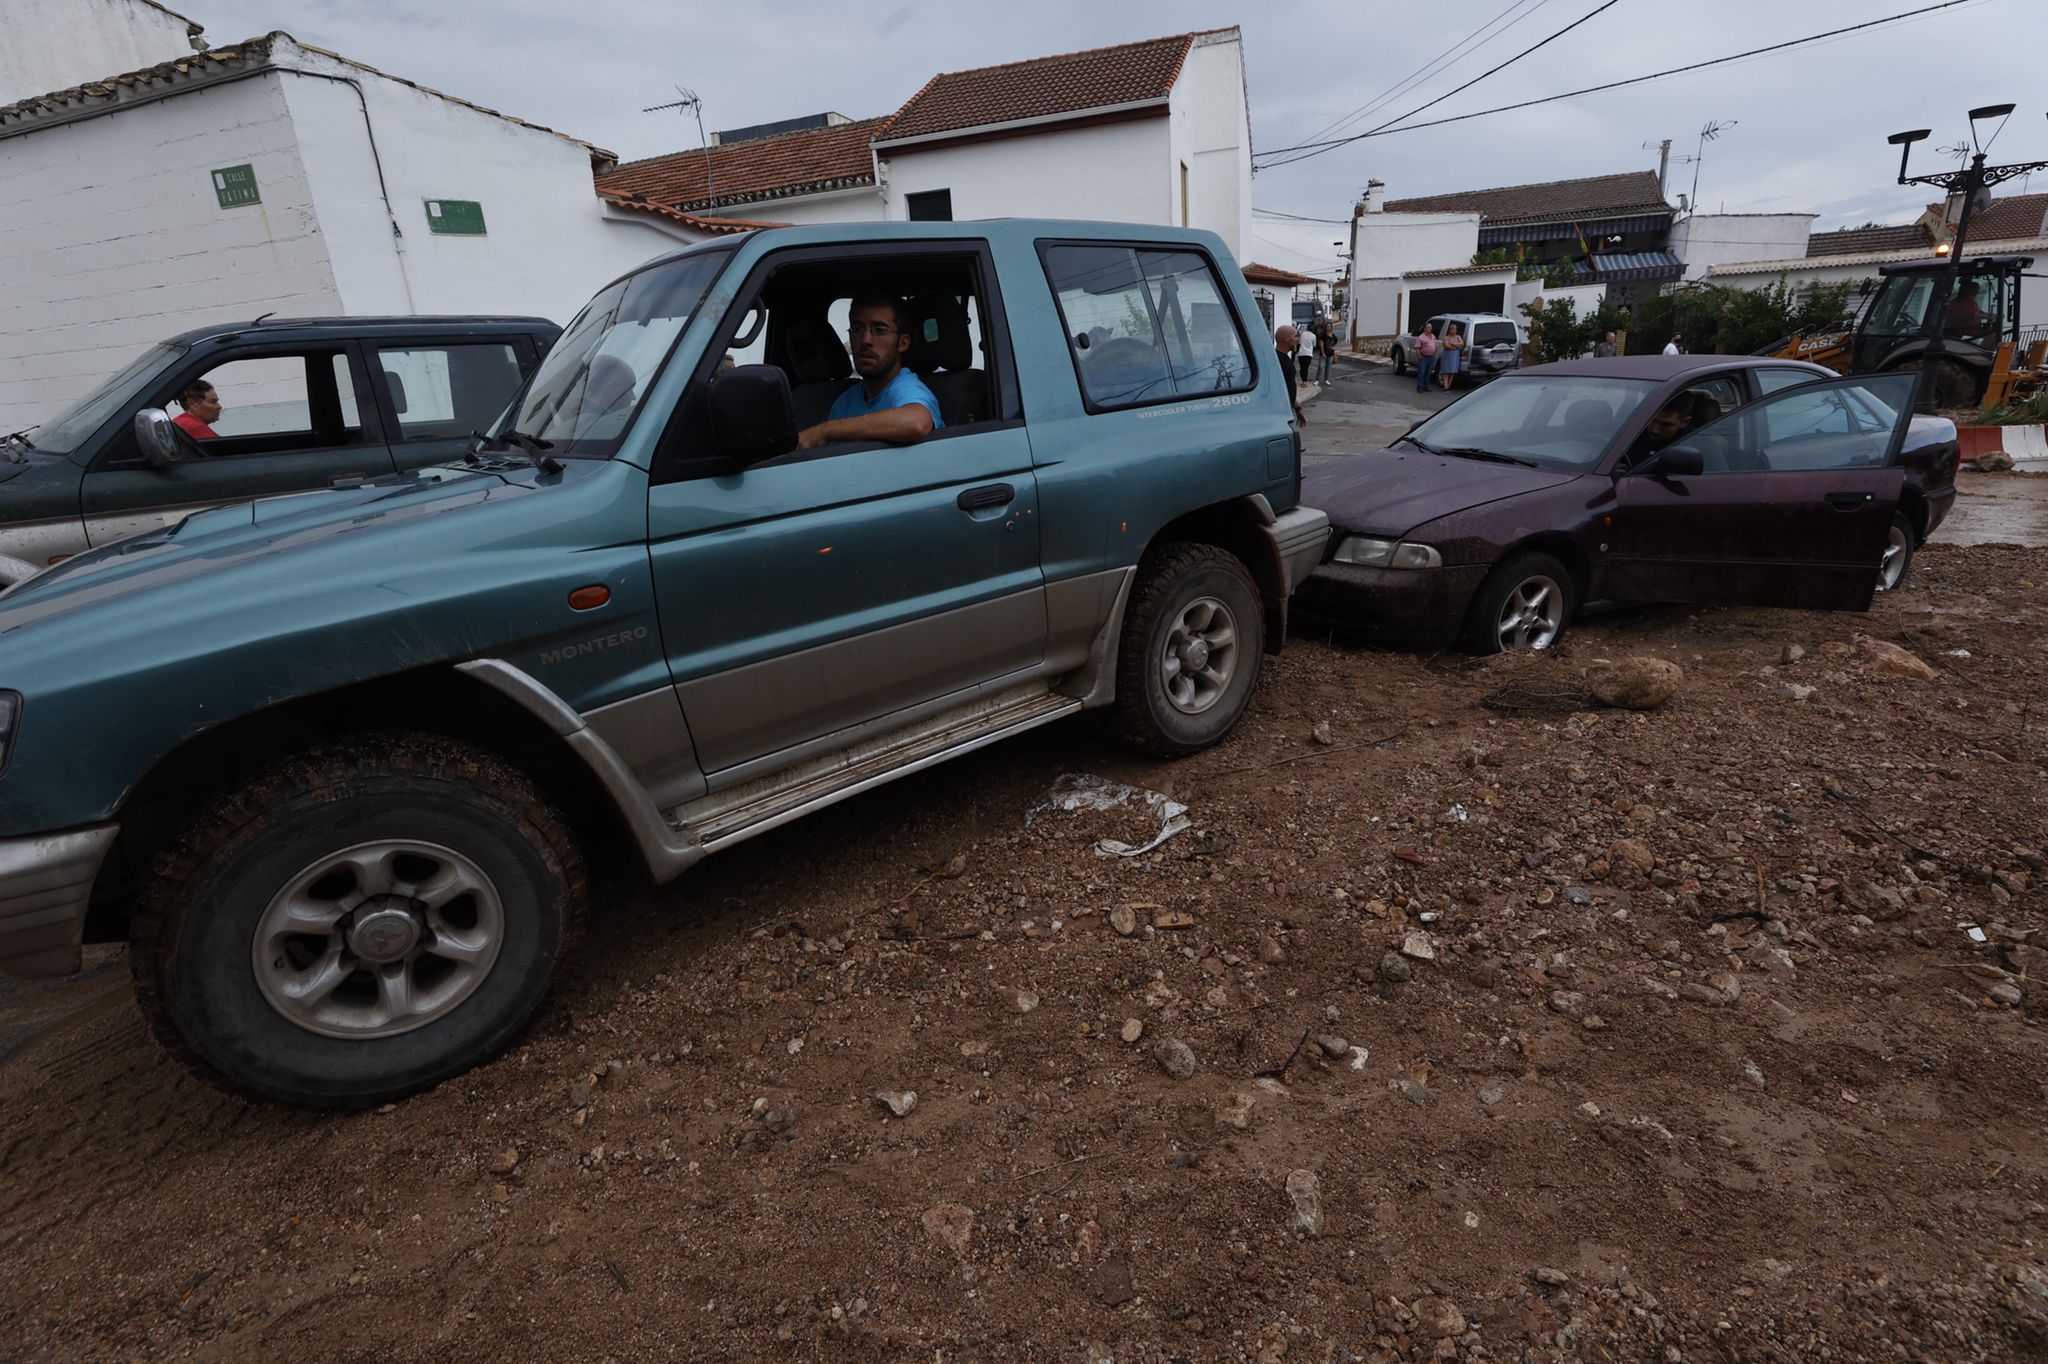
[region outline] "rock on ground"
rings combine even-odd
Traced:
[[[1631,656],[1614,662],[1600,661],[1588,667],[1586,674],[1587,690],[1603,705],[1620,708],[1646,710],[1662,706],[1678,693],[1684,674],[1679,665],[1662,659],[1645,656]]]

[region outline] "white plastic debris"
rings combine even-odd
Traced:
[[[1970,650],[1963,648],[1958,648],[1946,652],[1946,656],[1967,659],[1974,657]]]
[[[1469,812],[1463,804],[1459,803],[1451,806],[1447,813],[1446,817],[1457,822],[1463,823],[1469,821]]]
[[[1027,811],[1026,824],[1031,823],[1035,815],[1047,810],[1071,813],[1087,810],[1102,811],[1141,806],[1159,820],[1159,830],[1152,839],[1138,847],[1109,837],[1097,841],[1094,846],[1099,855],[1129,858],[1146,854],[1192,826],[1187,806],[1159,792],[1116,783],[1092,774],[1068,773],[1057,780],[1044,799]]]
[[[1984,943],[1988,941],[1988,936],[1982,928],[1975,925],[1967,925],[1964,930],[1966,934],[1973,942]]]

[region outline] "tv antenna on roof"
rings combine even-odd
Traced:
[[[695,116],[705,163],[706,179],[706,205],[713,208],[717,207],[710,146],[704,132],[702,116],[703,100],[695,92],[678,85],[674,87],[679,96],[678,100],[644,108],[642,112],[657,112],[671,110],[692,112]]]

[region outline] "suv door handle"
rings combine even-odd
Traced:
[[[1869,504],[1873,499],[1873,494],[1866,492],[1834,492],[1826,495],[1827,502],[1836,509],[1846,511],[1858,509]]]
[[[964,512],[1007,505],[1015,498],[1014,486],[1004,483],[979,486],[965,490],[958,495],[957,504]]]

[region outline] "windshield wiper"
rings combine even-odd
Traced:
[[[1443,453],[1411,434],[1405,433],[1395,439],[1394,444],[1405,441],[1415,446],[1426,453],[1434,454]]]
[[[465,456],[465,463],[474,464],[479,462],[479,453],[484,447],[517,448],[525,453],[533,467],[547,473],[560,473],[563,466],[546,452],[554,448],[554,442],[516,430],[507,430],[494,437],[472,430],[470,447]]]
[[[27,463],[25,457],[20,451],[36,449],[34,443],[28,439],[28,433],[38,427],[32,426],[0,437],[0,453],[12,463]]]
[[[1462,446],[1441,448],[1434,452],[1440,454],[1516,465],[1524,467],[1537,468],[1543,467],[1536,462],[1479,447]]]

